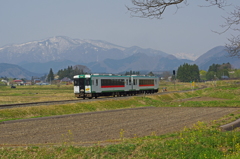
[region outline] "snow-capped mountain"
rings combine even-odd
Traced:
[[[185,63],[196,63],[202,69],[206,69],[214,63],[220,63],[220,64],[229,62],[236,68],[240,67],[239,63],[239,59],[234,59],[226,58],[227,53],[224,47],[217,47],[210,50],[194,61],[187,59],[195,59],[195,55],[183,54],[177,54],[177,57],[158,50],[150,49],[144,49],[137,46],[125,47],[113,44],[105,41],[97,40],[86,40],[74,39],[64,36],[57,36],[46,39],[19,44],[10,45],[0,48],[0,63],[5,63],[0,66],[0,76],[4,76],[19,77],[28,77],[34,75],[31,72],[44,74],[48,73],[51,67],[55,73],[61,69],[67,68],[68,66],[81,65],[85,65],[94,73],[114,73],[125,72],[130,70],[139,71],[157,71],[155,72],[166,71],[176,69],[181,65]],[[17,69],[13,66],[9,66],[11,71],[7,71],[3,67],[7,65],[6,63],[22,66]],[[26,75],[24,70],[20,73],[21,68],[30,71]]]
[[[105,41],[99,40],[88,40],[74,39],[64,36],[57,36],[37,41],[33,41],[25,43],[20,44],[16,44],[5,46],[0,49],[0,63],[16,64],[29,71],[44,74],[48,73],[49,69],[52,68],[56,72],[61,69],[80,64],[86,66],[90,68],[92,72],[109,73],[116,73],[132,69],[133,70],[157,70],[166,68],[171,67],[176,67],[184,62],[184,61],[178,59],[174,56],[161,51],[148,48],[149,49],[144,49],[137,46],[125,47],[113,44]],[[174,61],[167,61],[172,60]]]
[[[57,60],[67,60],[76,61],[89,62],[98,60],[101,60],[107,56],[110,58],[118,58],[127,55],[119,55],[113,51],[111,55],[107,50],[113,50],[115,49],[121,51],[126,48],[119,46],[102,41],[92,40],[85,40],[73,39],[66,37],[62,36],[58,36],[47,39],[20,44],[11,45],[0,48],[0,62],[5,62],[15,64],[17,64],[25,61],[30,62],[45,62]]]
[[[101,61],[105,59],[120,59],[125,58],[131,55],[139,52],[154,55],[160,55],[165,56],[169,54],[156,50],[150,49],[143,49],[139,47],[132,47],[128,48],[109,43],[104,41],[98,40],[88,40],[72,39],[68,37],[64,36],[58,36],[52,37],[47,39],[20,44],[11,45],[0,48],[0,63],[2,62],[14,64],[17,64],[25,62],[42,62],[40,63],[59,60],[69,60],[75,62],[89,63],[90,62]]]
[[[174,55],[174,56],[180,59],[186,59],[193,60],[193,61],[197,59],[199,56],[197,55],[185,53],[177,53],[175,54]]]

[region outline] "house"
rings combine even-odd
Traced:
[[[9,82],[6,80],[1,79],[3,80],[0,81],[7,84]]]
[[[41,83],[41,80],[39,79],[34,79],[33,82],[34,84]]]
[[[13,80],[13,83],[19,85],[23,85],[25,83],[21,80]]]
[[[26,80],[25,85],[32,85],[32,81],[30,80]]]
[[[73,81],[69,78],[68,77],[64,77],[60,82],[61,83],[66,83],[66,85],[71,84],[72,84]]]

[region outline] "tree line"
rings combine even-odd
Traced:
[[[188,64],[189,63],[184,63],[182,66],[181,64],[177,71],[177,79],[182,82],[200,81],[200,77],[199,70],[198,66],[196,64],[192,65]]]
[[[239,78],[240,76],[240,70],[235,69],[234,71],[230,63],[217,64],[213,64],[210,66],[209,67],[208,71],[200,70],[196,64],[192,65],[185,63],[184,64],[179,66],[177,70],[177,74],[176,77],[179,81],[183,82],[200,81],[211,80],[215,80],[229,78]],[[231,75],[230,73],[231,71]]]
[[[85,74],[90,73],[90,69],[85,66],[81,65],[78,65],[74,66],[68,66],[67,68],[61,69],[58,71],[56,75],[58,76],[58,79],[64,79],[62,78],[66,77],[70,79],[74,79],[73,78],[74,75]],[[55,77],[54,73],[53,72],[52,68],[50,68],[49,74],[47,76],[47,81],[53,81]]]
[[[183,63],[185,64],[179,66],[176,72],[176,75],[172,76],[182,82],[189,82],[193,81],[197,82],[207,80],[213,80],[227,78],[229,77],[238,78],[240,77],[240,69],[238,70],[233,70],[231,64],[229,63],[217,64],[213,64],[209,67],[208,71],[200,70],[199,71],[199,67],[195,64],[192,65],[187,63]],[[72,80],[74,75],[91,73],[90,72],[90,71],[86,66],[79,65],[75,66],[68,66],[67,68],[59,70],[55,76],[51,67],[48,75],[47,76],[47,81],[52,81],[57,74],[58,78],[58,79],[62,79],[65,77],[71,78]],[[134,71],[130,70],[125,73],[125,75],[140,75],[140,71]],[[153,76],[155,75],[151,72],[149,72],[148,75]],[[230,72],[234,72],[232,74],[228,73]]]

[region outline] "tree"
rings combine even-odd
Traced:
[[[206,76],[207,72],[208,71],[202,70],[200,72],[200,79],[202,80],[206,80]]]
[[[206,75],[206,79],[209,80],[215,80],[216,76],[216,72],[212,71],[208,71]]]
[[[177,9],[180,8],[179,4],[183,4],[188,5],[187,0],[131,0],[132,4],[136,7],[128,7],[127,5],[127,8],[131,13],[132,16],[144,18],[149,18],[153,19],[154,18],[161,19],[163,14],[168,7],[175,6]],[[207,6],[216,6],[220,8],[222,8],[229,5],[227,2],[227,0],[206,0],[210,4]]]
[[[154,76],[153,72],[152,71],[148,73],[148,76]]]
[[[178,9],[180,4],[184,4],[187,5],[187,0],[131,0],[131,1],[134,6],[135,7],[128,7],[127,5],[127,8],[131,13],[132,16],[137,17],[155,19],[153,18],[160,19],[161,19],[163,14],[166,10],[168,8],[172,6],[174,6]],[[224,28],[224,31],[219,34],[221,34],[229,30],[232,30],[238,32],[240,31],[239,27],[240,23],[240,6],[235,6],[235,9],[231,12],[227,18],[223,18],[225,19],[225,24],[221,26]],[[226,44],[226,47],[229,54],[229,56],[234,56],[240,58],[240,35],[236,35],[236,36],[233,35],[232,37],[228,39],[229,43],[230,44]],[[233,7],[233,4],[228,4],[228,0],[206,0],[207,6],[216,6],[219,8],[223,8],[227,6],[232,5]]]
[[[235,71],[235,76],[236,78],[240,78],[240,69],[236,70]]]
[[[57,74],[59,77],[59,79],[63,79],[65,77],[69,77],[67,78],[73,79],[74,74],[75,75],[86,74],[91,72],[90,69],[85,66],[81,65],[78,65],[74,66],[68,66],[68,68],[62,69],[57,72]]]
[[[140,72],[139,71],[135,71],[129,70],[131,71],[126,71],[125,75],[140,75]]]
[[[229,70],[233,69],[232,68],[230,63],[224,63],[221,65],[217,64],[213,64],[210,66],[209,67],[208,71],[206,75],[206,79],[208,80],[212,80],[217,78],[220,79],[224,76],[228,76],[229,78]]]
[[[184,65],[180,65],[177,71],[177,79],[181,81],[182,82],[198,81],[200,81],[200,77],[199,70],[198,66],[196,64],[192,65],[190,65],[186,63],[182,64]]]
[[[49,82],[54,80],[54,74],[52,70],[52,69],[51,67],[49,73],[47,77],[47,81],[49,81]]]
[[[226,28],[223,32],[223,33],[227,31],[228,30],[233,30],[237,32],[239,32],[240,30],[239,26],[240,24],[240,6],[236,6],[234,11],[229,14],[229,17],[225,18],[225,24],[221,26],[224,28]],[[232,35],[232,37],[228,39],[229,43],[229,44],[226,45],[229,55],[232,57],[236,56],[236,57],[240,58],[240,35]]]

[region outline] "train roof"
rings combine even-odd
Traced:
[[[74,78],[84,78],[99,77],[126,77],[124,78],[128,77],[132,77],[130,76],[137,77],[152,78],[159,78],[155,76],[151,76],[139,75],[120,75],[106,74],[85,74],[83,75],[75,75]]]

